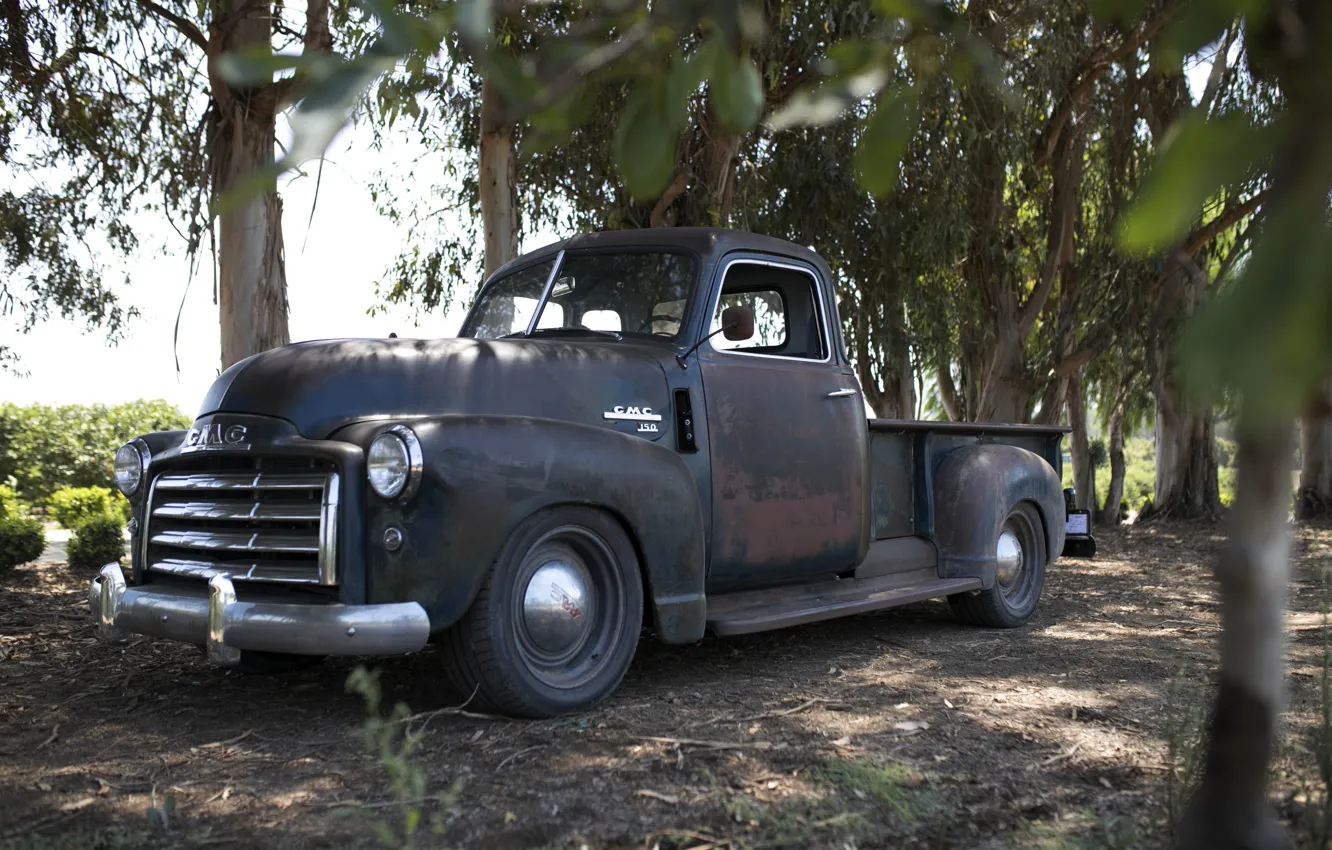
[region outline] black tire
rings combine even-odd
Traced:
[[[597,509],[570,506],[541,510],[527,519],[510,535],[467,613],[439,641],[447,674],[457,692],[471,696],[470,709],[513,716],[539,718],[585,710],[616,689],[633,658],[643,621],[643,590],[638,559],[632,542],[617,521]],[[551,580],[548,602],[543,584],[547,576],[575,584],[573,595]],[[562,619],[566,613],[571,621],[587,617],[580,629]]]
[[[1000,537],[1009,532],[1016,538],[1020,546],[1021,563],[1016,574],[1006,582],[997,577],[994,586],[989,589],[947,597],[953,612],[963,623],[994,628],[1014,628],[1025,624],[1036,611],[1043,586],[1048,557],[1043,521],[1034,503],[1023,501],[1012,509],[1001,528]],[[1001,541],[995,540],[996,549]]]
[[[325,656],[311,655],[300,655],[283,653],[242,650],[237,668],[239,672],[248,675],[270,676],[283,675],[309,669],[322,663]]]

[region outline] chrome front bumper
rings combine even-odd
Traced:
[[[122,642],[129,632],[206,646],[209,661],[226,666],[238,664],[241,650],[276,652],[304,655],[394,655],[423,649],[429,638],[429,619],[422,606],[414,602],[371,605],[257,603],[238,601],[232,581],[224,575],[211,576],[207,593],[160,587],[128,587],[118,564],[107,564],[90,584],[89,604],[98,626],[97,635],[103,642]]]

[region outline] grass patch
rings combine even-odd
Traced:
[[[1141,838],[1133,819],[1125,817],[1113,817],[1097,819],[1091,812],[1079,810],[1066,814],[1057,821],[1043,821],[1030,824],[1022,845],[1033,850],[1128,850],[1138,845]]]
[[[35,834],[0,841],[0,850],[135,850],[139,848],[161,846],[160,833],[155,834],[142,827],[135,828],[113,826],[100,828],[76,828],[66,827],[49,835]]]
[[[878,764],[862,759],[827,759],[803,774],[812,787],[809,792],[774,801],[759,800],[745,794],[732,798],[725,808],[732,819],[746,831],[736,840],[739,847],[801,847],[826,844],[831,841],[860,843],[907,835],[925,816],[946,814],[948,807],[942,796],[923,775],[897,763]]]

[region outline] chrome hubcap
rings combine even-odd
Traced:
[[[1024,556],[1020,539],[1011,529],[1005,528],[1000,534],[996,548],[997,576],[998,581],[1003,587],[1008,588],[1016,584],[1023,568]]]
[[[570,559],[557,558],[547,561],[535,570],[525,589],[523,604],[523,618],[526,632],[535,650],[551,659],[563,658],[577,651],[589,635],[594,609],[590,580],[585,570]]]

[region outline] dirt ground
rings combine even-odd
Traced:
[[[417,714],[404,725],[418,744],[406,762],[367,748],[365,701],[343,687],[357,660],[331,661],[295,674],[264,679],[212,668],[194,648],[135,638],[121,648],[96,643],[86,609],[84,581],[60,564],[30,565],[0,580],[0,848],[241,847],[375,847],[418,817],[417,846],[520,848],[956,847],[1157,847],[1167,844],[1167,739],[1192,716],[1214,665],[1218,624],[1209,564],[1223,541],[1219,526],[1170,524],[1101,534],[1098,560],[1061,560],[1050,570],[1040,614],[1022,630],[991,631],[958,625],[940,601],[767,634],[667,648],[646,638],[620,691],[595,711],[555,721],[519,722],[437,710],[455,704],[441,682],[433,652],[378,663],[385,705],[401,700]],[[1332,529],[1298,528],[1290,620],[1291,700],[1274,789],[1279,814],[1293,820],[1315,779],[1305,738],[1315,720],[1322,667],[1321,573],[1332,560]]]

